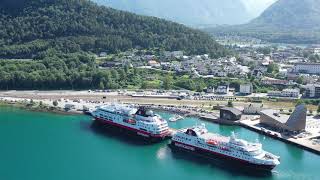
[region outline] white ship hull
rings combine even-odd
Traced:
[[[170,148],[174,150],[178,150],[180,151],[187,152],[198,155],[199,156],[206,157],[206,159],[217,160],[222,160],[233,165],[239,165],[239,167],[243,167],[250,168],[257,170],[266,171],[270,171],[274,169],[275,165],[267,165],[255,164],[248,161],[223,154],[218,152],[212,151],[202,148],[188,144],[182,143],[180,142],[172,141],[169,145]]]

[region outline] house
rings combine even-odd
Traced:
[[[149,62],[148,60],[148,65],[152,67],[159,67],[162,65],[160,63],[154,60],[150,60]]]
[[[99,55],[99,57],[106,57],[107,55],[107,53],[105,52],[101,52]]]
[[[214,93],[214,88],[215,87],[211,86],[207,88],[206,91],[208,93]]]
[[[253,93],[253,85],[250,83],[246,83],[248,84],[241,84],[240,87],[240,92],[239,90],[240,94],[248,95]]]
[[[218,86],[215,92],[217,93],[215,94],[228,94],[229,90],[229,85],[222,85]]]

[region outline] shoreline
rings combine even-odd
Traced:
[[[149,103],[139,104],[137,103],[133,105],[140,106],[144,106],[150,109],[155,110],[178,114],[188,117],[195,117],[208,122],[217,124],[242,127],[247,129],[270,137],[276,140],[291,144],[308,151],[316,154],[320,156],[320,148],[316,147],[309,142],[301,140],[291,140],[287,137],[275,137],[273,134],[265,132],[257,127],[246,123],[243,121],[239,121],[231,122],[227,121],[222,121],[216,116],[209,111],[202,108],[196,106],[184,105],[176,106],[172,105],[156,104],[147,104]],[[95,107],[100,105],[105,104],[105,101],[101,102],[95,101],[76,101],[65,100],[61,98],[57,106],[53,106],[53,102],[58,100],[48,99],[34,99],[34,100],[22,98],[0,97],[0,105],[12,106],[26,110],[30,111],[39,112],[43,112],[59,114],[64,115],[86,115],[84,110],[84,106]],[[70,103],[78,107],[69,111],[64,111],[64,105],[68,104]],[[126,104],[132,104],[130,103],[123,103]]]

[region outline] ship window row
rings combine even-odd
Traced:
[[[181,140],[192,141],[190,140],[192,139],[183,137],[177,136],[175,137],[179,140]]]

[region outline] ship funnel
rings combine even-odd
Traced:
[[[231,134],[231,139],[235,140],[236,138],[236,136],[234,131],[232,131]]]
[[[206,127],[205,123],[201,123],[201,127],[203,128],[207,128]]]

